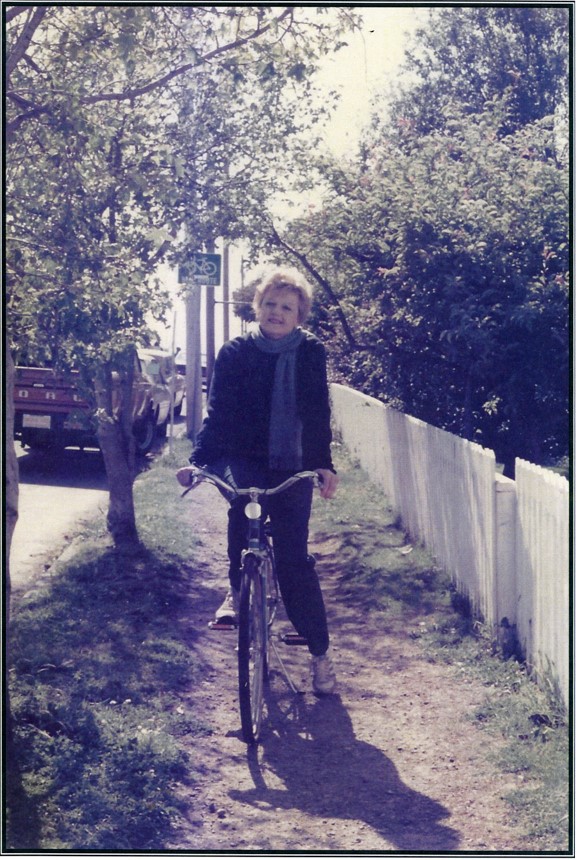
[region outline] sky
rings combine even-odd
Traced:
[[[362,127],[369,122],[371,102],[375,95],[382,92],[396,76],[402,63],[409,36],[425,19],[429,9],[396,5],[387,7],[374,5],[355,9],[363,18],[362,30],[346,35],[347,46],[325,61],[317,80],[321,87],[340,89],[341,95],[340,104],[328,128],[327,144],[336,155],[344,154],[350,149],[355,149]]]
[[[364,17],[361,31],[346,34],[347,46],[325,60],[317,76],[317,85],[324,90],[337,89],[341,95],[339,105],[325,132],[326,146],[338,157],[355,150],[361,131],[370,119],[372,98],[386,88],[388,83],[395,78],[403,61],[409,35],[425,20],[427,9],[403,6],[373,6],[356,7],[356,12]],[[175,345],[184,355],[186,348],[185,311],[183,302],[176,299],[174,310],[176,317],[174,339]],[[241,252],[231,248],[230,277],[230,293],[240,285]],[[217,304],[215,308],[215,331],[217,352],[223,341],[223,304]],[[173,338],[172,325],[174,314],[169,314],[169,327],[159,330],[162,348],[171,350]],[[165,268],[162,278],[172,291],[177,290],[175,273]],[[240,321],[230,312],[230,337],[240,334]],[[216,301],[222,299],[222,288],[215,288]]]

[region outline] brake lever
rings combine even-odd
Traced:
[[[182,498],[187,495],[190,491],[197,487],[197,486],[203,481],[195,476],[192,481],[190,485],[186,488],[185,488],[180,497]]]

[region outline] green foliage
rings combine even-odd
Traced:
[[[252,304],[255,291],[255,284],[252,282],[233,292],[233,300],[236,304],[234,308],[235,315],[246,322],[253,322],[255,319],[255,313]]]
[[[510,93],[509,109],[500,130],[504,135],[511,134],[526,125],[556,113],[566,102],[568,88],[569,8],[561,6],[478,6],[429,9],[429,24],[416,33],[413,48],[408,51],[406,66],[408,83],[402,84],[391,108],[391,115],[399,124],[400,137],[408,127],[418,135],[446,128],[445,108],[448,103],[457,106],[466,114],[480,114],[494,98]]]
[[[12,116],[16,129],[9,151],[7,209],[7,266],[9,274],[9,331],[14,348],[25,346],[28,360],[48,360],[56,366],[83,368],[88,379],[94,379],[104,365],[112,363],[122,372],[126,348],[147,337],[147,318],[161,318],[168,300],[154,279],[158,249],[171,225],[168,191],[175,170],[171,158],[162,153],[161,118],[167,107],[150,99],[136,112],[129,101],[92,101],[98,89],[128,86],[133,77],[126,63],[129,51],[142,72],[152,66],[144,57],[144,44],[136,51],[137,34],[151,26],[151,10],[134,11],[88,8],[79,16],[72,9],[51,7],[29,52],[31,62],[17,64],[10,82],[15,94],[22,90],[33,92],[37,108],[20,127]],[[15,45],[21,35],[14,24]],[[9,104],[20,106],[16,97]]]
[[[264,229],[268,199],[278,187],[278,164],[290,165],[290,140],[319,119],[325,108],[312,109],[310,76],[321,54],[331,50],[342,28],[355,26],[355,16],[345,9],[323,19],[292,7],[51,6],[13,8],[7,17],[7,131],[10,144],[7,177],[6,246],[8,339],[17,359],[82,370],[85,383],[94,385],[100,440],[110,478],[121,473],[126,477],[110,484],[115,507],[113,532],[118,540],[136,538],[129,489],[118,487],[132,476],[131,355],[136,344],[151,342],[150,322],[163,319],[170,300],[155,276],[163,258],[175,264],[219,236],[231,238],[260,234]],[[111,390],[114,371],[124,394],[119,415],[114,414]],[[113,419],[119,423],[119,434],[105,433]]]
[[[86,7],[81,9],[53,6],[34,16],[29,6],[11,14],[7,37],[10,76],[7,118],[11,143],[8,174],[7,253],[10,336],[15,347],[25,345],[30,358],[80,364],[107,359],[131,341],[148,338],[146,320],[162,318],[168,302],[153,279],[158,264],[170,251],[173,262],[220,236],[232,238],[262,231],[269,196],[279,188],[279,163],[289,169],[291,140],[315,123],[326,109],[312,107],[311,74],[321,54],[333,49],[342,28],[355,26],[355,15],[344,9],[320,20],[305,10],[250,7]]]
[[[320,335],[330,340],[333,377],[426,421],[494,449],[508,476],[513,476],[515,456],[550,466],[568,454],[569,424],[569,298],[569,197],[567,116],[568,8],[453,7],[431,10],[428,28],[417,33],[418,47],[409,56],[410,75],[394,100],[376,102],[372,124],[366,131],[357,157],[336,162],[321,155],[308,167],[324,194],[322,205],[294,220],[283,236],[276,235],[277,253],[290,253],[321,286],[313,324]]]
[[[333,336],[331,350],[335,372],[349,383],[428,422],[493,447],[509,467],[517,455],[544,464],[566,453],[568,412],[568,176],[553,157],[555,129],[551,118],[534,123],[507,137],[498,136],[509,101],[498,100],[481,114],[465,118],[446,111],[446,130],[424,136],[412,136],[410,147],[397,147],[394,137],[384,137],[365,148],[358,163],[322,166],[329,189],[322,209],[293,224],[289,239],[335,287],[356,339],[353,351],[340,332],[327,301]]]
[[[163,318],[169,302],[154,276],[160,261],[168,255],[173,263],[221,236],[232,238],[262,233],[269,197],[279,189],[279,163],[290,172],[291,140],[318,121],[326,107],[313,108],[311,75],[321,54],[333,49],[343,27],[355,27],[356,19],[349,10],[336,11],[322,19],[291,7],[90,7],[49,6],[35,15],[29,6],[12,12],[7,33],[9,61],[7,211],[8,326],[11,344],[29,360],[87,368],[87,378],[94,379],[103,364],[122,372],[122,357],[128,345],[149,340],[148,322]]]

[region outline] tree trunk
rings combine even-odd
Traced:
[[[109,488],[109,505],[107,517],[107,525],[117,548],[132,550],[140,545],[136,525],[133,491],[133,484],[136,472],[135,467],[135,448],[132,430],[132,391],[134,375],[134,369],[123,375],[118,390],[120,404],[118,409],[113,409],[113,385],[112,374],[109,367],[102,382],[96,387],[97,406],[99,410],[98,437],[107,473]]]
[[[6,345],[5,351],[6,405],[6,431],[5,494],[6,506],[5,581],[5,630],[9,630],[11,590],[10,565],[10,554],[11,542],[18,517],[19,477],[19,467],[14,442],[14,402],[13,398],[14,380],[14,364],[10,350]],[[4,677],[6,720],[10,760],[11,751],[12,723],[10,713],[10,701],[7,681]]]
[[[18,517],[19,477],[18,461],[14,444],[14,402],[13,398],[14,378],[14,364],[9,348],[5,349],[6,385],[6,437],[7,441],[6,452],[6,536],[5,553],[6,563],[5,567],[6,573],[6,602],[7,612],[9,612],[11,583],[10,576],[10,553],[11,541]]]
[[[98,436],[107,474],[109,487],[109,504],[107,516],[107,525],[117,548],[133,547],[139,543],[136,526],[133,493],[134,472],[130,465],[125,439],[120,424],[113,419],[99,421]]]

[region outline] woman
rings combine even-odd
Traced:
[[[339,483],[331,458],[330,411],[324,346],[315,336],[300,327],[310,313],[313,289],[295,269],[274,270],[258,285],[253,302],[259,329],[225,343],[217,356],[206,413],[190,462],[222,475],[237,486],[274,487],[299,470],[315,470],[321,478],[320,495],[332,499]],[[328,653],[329,639],[324,603],[312,556],[308,555],[308,529],[312,500],[312,485],[302,480],[283,493],[263,499],[263,506],[270,516],[279,584],[288,617],[299,634],[305,638],[312,656],[313,688],[319,694],[331,693],[337,683]],[[235,619],[238,608],[241,554],[246,542],[245,499],[234,499],[229,510],[228,543],[230,591],[216,615],[216,620]],[[190,484],[193,468],[185,467],[177,472],[177,478],[184,487]]]

